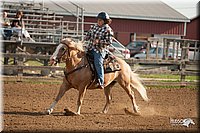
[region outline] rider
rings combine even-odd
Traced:
[[[85,37],[85,40],[89,42],[89,44],[87,48],[88,52],[93,56],[94,60],[94,65],[97,73],[98,81],[98,88],[99,86],[102,90],[104,87],[104,74],[103,61],[105,57],[106,53],[105,48],[112,43],[113,33],[113,32],[110,26],[109,25],[111,24],[111,20],[109,16],[106,12],[100,12],[97,17],[97,24],[94,24],[87,33]]]
[[[97,73],[98,81],[97,87],[100,87],[102,90],[104,87],[104,74],[103,61],[105,57],[106,53],[106,47],[112,43],[113,33],[113,32],[110,26],[112,20],[110,19],[109,15],[105,12],[100,12],[97,17],[97,24],[92,25],[90,29],[87,33],[84,39],[84,40],[89,42],[89,44],[87,47],[87,52],[92,54],[90,55],[92,55],[94,59],[94,63],[95,67]],[[54,64],[55,59],[56,60],[59,50],[63,47],[65,46],[62,43],[58,45],[54,53],[50,58],[50,65]]]

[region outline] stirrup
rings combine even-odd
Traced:
[[[97,83],[95,85],[96,88],[104,89],[104,85],[99,85],[101,84]]]

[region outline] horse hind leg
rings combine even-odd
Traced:
[[[115,84],[117,82],[114,81],[104,89],[104,93],[106,97],[106,103],[103,109],[102,113],[107,113],[109,108],[110,102],[112,98],[110,94],[111,89]]]
[[[67,85],[65,81],[63,81],[62,85],[60,87],[59,94],[58,92],[57,96],[55,100],[51,105],[47,111],[47,114],[50,115],[53,111],[53,109],[60,99],[62,98],[66,91],[70,89]]]
[[[134,92],[132,91],[130,83],[125,84],[127,83],[119,83],[126,92],[131,100],[133,107],[133,109],[134,113],[139,114],[140,114],[139,111],[139,107],[137,106],[134,94]]]

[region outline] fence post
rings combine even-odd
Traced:
[[[23,66],[23,64],[24,58],[22,57],[18,57],[17,60],[17,66]],[[23,76],[23,68],[18,68],[17,71],[17,75],[20,76],[18,77]],[[24,52],[20,52],[18,47],[20,46],[18,46],[16,50],[16,53],[22,53]]]
[[[163,47],[163,58],[161,58],[165,60],[166,52],[166,47],[165,49],[167,42],[167,38],[164,38],[164,39],[163,43],[164,41]]]
[[[175,57],[177,59],[177,54],[176,57],[175,56],[175,52],[179,50],[177,49],[175,49],[175,40],[173,40],[173,50],[172,57],[173,61]]]
[[[182,59],[181,64],[181,78],[180,76],[181,83],[181,87],[185,87],[186,86],[185,82],[186,72],[185,74],[186,68],[186,58],[185,60],[186,56],[185,57],[186,53],[186,41],[184,40],[182,45],[182,49],[181,52],[182,50],[181,55],[181,61]]]
[[[4,57],[4,65],[7,65],[9,60],[9,58],[8,57]],[[4,45],[4,53],[9,53],[8,49],[6,48],[9,46]]]
[[[13,70],[5,68],[4,67],[3,74],[9,75],[13,74]],[[10,52],[9,49],[9,45],[4,45],[4,53],[9,53]],[[9,59],[9,57],[4,57],[4,65],[8,65]],[[10,49],[11,49],[11,48],[10,47]]]
[[[181,87],[182,87],[186,86],[185,81],[186,73],[185,75],[185,70],[186,66],[185,61],[182,61],[181,64],[181,80],[180,78],[181,82]]]
[[[50,70],[48,69],[44,70],[41,70],[41,75],[44,76],[48,76],[50,74]],[[48,59],[45,59],[44,62],[44,66],[48,66]],[[47,49],[46,52],[47,57],[49,54]]]
[[[167,45],[165,51],[166,51],[165,58],[167,60],[168,60],[169,52],[169,47],[170,43],[171,42],[167,41]]]
[[[149,57],[149,53],[150,45],[150,41],[148,41],[146,51],[146,59],[150,58]]]
[[[193,59],[193,60],[197,59],[195,58],[196,56],[198,51],[196,50],[198,50],[197,45],[197,41],[195,41],[195,46]]]
[[[189,45],[190,47],[189,42],[186,42],[185,55],[185,61],[189,61],[189,55],[188,57],[189,53]]]
[[[158,45],[159,41],[157,41],[156,46],[156,59],[158,59]]]
[[[178,60],[178,55],[179,51],[178,53],[180,47],[179,46],[180,42],[177,42],[176,51],[176,60]]]
[[[65,22],[61,21],[61,39],[63,39],[64,27],[64,23]],[[60,39],[59,42],[60,44]]]

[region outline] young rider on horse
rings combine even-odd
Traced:
[[[87,47],[87,52],[91,54],[94,59],[94,64],[97,74],[99,84],[96,86],[102,89],[104,88],[104,74],[103,61],[105,57],[106,53],[105,48],[112,43],[113,33],[113,32],[109,24],[111,24],[111,20],[106,12],[100,12],[97,17],[97,24],[91,26],[90,30],[87,33],[84,39],[84,40],[89,42],[89,44]],[[59,44],[54,53],[50,58],[50,64],[52,65],[56,59],[57,57],[58,52],[63,46],[64,48],[64,44],[60,43],[62,44]]]
[[[103,61],[105,57],[106,53],[105,48],[112,43],[113,33],[113,32],[109,24],[111,24],[111,20],[109,16],[106,12],[100,12],[97,17],[97,24],[93,25],[87,33],[85,37],[85,40],[89,42],[89,44],[87,48],[88,51],[87,52],[91,53],[94,59],[94,65],[97,73],[98,81],[98,88],[99,86],[102,90],[104,87],[104,74]]]

